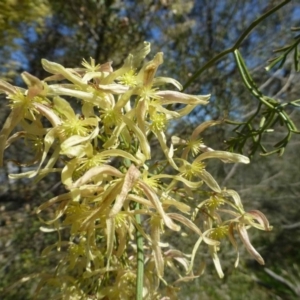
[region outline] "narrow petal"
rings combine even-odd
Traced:
[[[71,136],[61,143],[61,154],[63,154],[67,153],[69,148],[73,147],[76,145],[80,144],[85,143],[92,140],[93,139],[97,136],[99,132],[99,128],[97,126],[91,133],[90,135],[84,137],[76,135]]]
[[[109,214],[109,217],[114,217],[115,215],[119,213],[128,194],[130,192],[134,185],[137,179],[139,178],[140,174],[139,170],[132,164],[129,168],[124,178],[123,185],[121,190],[115,201],[114,205]]]
[[[97,78],[101,79],[103,76],[104,78],[104,76],[103,72],[88,72],[83,76],[82,81],[87,84],[91,79]]]
[[[53,127],[55,127],[61,124],[61,120],[60,119],[53,111],[53,110],[42,104],[38,103],[34,103],[34,106],[37,111],[42,115],[45,117],[46,117]]]
[[[0,79],[0,92],[4,92],[8,94],[8,95],[13,94],[14,94],[19,90],[16,87],[3,80]]]
[[[214,126],[218,124],[221,124],[222,122],[223,121],[218,121],[210,120],[212,121],[208,121],[204,122],[195,128],[191,136],[192,141],[193,140],[197,139],[200,133],[201,133],[208,128],[212,126]]]
[[[224,162],[231,163],[243,163],[247,164],[250,162],[249,158],[243,155],[229,152],[225,151],[211,151],[203,153],[202,154],[198,156],[195,160],[195,162],[201,161],[207,159],[213,158],[217,158],[223,160]]]
[[[144,160],[141,160],[137,158],[131,154],[123,150],[119,149],[112,149],[108,150],[105,150],[100,152],[102,156],[117,157],[122,157],[128,159],[133,162],[134,162],[138,165],[142,165],[144,162]]]
[[[217,254],[217,247],[215,246],[209,246],[209,251],[213,260],[214,265],[215,265],[216,270],[220,278],[222,278],[224,277],[224,273],[223,273],[221,265],[220,260]]]
[[[106,254],[107,260],[107,267],[109,267],[110,259],[110,258],[112,254],[114,242],[115,236],[115,219],[113,218],[107,218],[106,221],[106,226],[107,232],[106,230],[107,238],[107,250]]]
[[[202,234],[198,239],[193,248],[192,254],[191,256],[191,260],[189,268],[186,273],[188,274],[192,272],[194,264],[195,257],[197,253],[199,247],[203,239]]]
[[[174,175],[162,174],[158,174],[160,175],[155,175],[154,174],[153,179],[167,178],[182,182],[183,183],[188,187],[193,189],[197,189],[198,188],[203,184],[201,180],[201,182],[194,182],[190,181],[183,177],[179,175]],[[166,192],[168,189],[169,188],[166,188]]]
[[[127,231],[123,230],[125,229],[121,227],[122,228],[116,228],[116,231],[118,239],[118,247],[115,254],[116,256],[116,257],[120,258],[123,254],[127,246]]]
[[[152,202],[158,213],[162,218],[163,219],[166,226],[175,231],[179,231],[180,230],[180,226],[176,225],[171,219],[165,212],[160,201],[159,200],[155,192],[147,185],[141,180],[138,181],[139,185],[149,200]]]
[[[217,182],[216,181],[212,176],[212,175],[205,170],[202,170],[201,174],[199,176],[212,190],[218,193],[221,193],[221,189]]]
[[[156,54],[152,61],[148,62],[140,72],[143,72],[143,86],[147,87],[151,87],[152,86],[154,77],[159,66],[160,65],[163,63],[163,54],[164,53],[160,52]]]
[[[122,120],[123,120],[130,130],[134,131],[140,143],[140,147],[142,151],[146,158],[146,159],[150,159],[151,157],[151,151],[149,143],[146,137],[143,133],[137,126],[134,122],[125,116],[123,116]]]
[[[197,105],[186,105],[186,106],[176,111],[178,114],[179,115],[175,118],[177,119],[181,118],[185,116],[186,116],[191,113],[193,109],[197,107]]]
[[[146,128],[145,123],[146,125],[145,118],[145,117],[147,113],[148,107],[147,102],[144,98],[143,100],[140,100],[137,105],[136,110],[137,114],[136,112],[137,123],[139,127],[143,133],[145,136],[146,134]]]
[[[73,159],[65,165],[62,171],[61,176],[61,180],[64,185],[68,187],[72,185],[73,183],[72,177],[75,170],[78,165],[79,161],[79,159],[75,158]]]
[[[257,223],[254,222],[250,222],[250,225],[259,229],[268,231],[272,230],[272,226],[270,226],[269,222],[265,215],[261,212],[257,210],[252,210],[247,212],[247,214],[251,215],[251,217],[255,219],[261,226],[257,226]]]
[[[69,102],[62,98],[58,96],[57,96],[53,98],[54,108],[57,111],[68,119],[72,119],[76,118],[76,115],[74,111]]]
[[[154,133],[159,141],[161,147],[167,159],[172,167],[176,170],[178,170],[178,168],[172,157],[171,153],[171,149],[167,147],[165,134],[163,132],[159,131]]]
[[[144,198],[133,194],[129,194],[127,198],[128,200],[132,200],[143,205],[144,206],[148,208],[155,208],[155,207],[152,202]]]
[[[164,85],[167,83],[167,84],[171,84],[175,86],[178,90],[182,90],[183,87],[182,86],[178,81],[172,78],[166,77],[157,77],[155,78],[154,78],[153,82],[153,86],[157,86]]]
[[[235,267],[237,267],[239,262],[239,256],[238,245],[234,236],[234,230],[233,232],[234,227],[234,223],[232,222],[229,226],[228,232],[228,236],[230,241],[234,248],[237,254],[237,257],[235,263]]]
[[[74,97],[89,102],[87,103],[91,103],[95,106],[99,106],[100,109],[110,108],[110,102],[104,97],[97,96],[95,93],[82,91],[77,90],[64,87],[60,85],[50,85],[49,88],[49,94],[58,95],[64,95]]]
[[[23,116],[23,111],[21,107],[19,108],[13,109],[10,114],[5,121],[0,133],[0,167],[4,166],[3,165],[3,155],[5,148],[7,139],[12,131],[17,125],[19,123]]]
[[[248,252],[256,261],[262,265],[264,265],[264,261],[262,257],[261,256],[252,245],[249,239],[248,233],[246,228],[244,225],[238,224],[238,231],[241,239],[245,247]]]
[[[90,147],[90,144],[86,144],[88,143],[84,144],[81,144],[66,148],[60,151],[60,154],[68,156],[69,158],[73,157],[77,157],[79,158],[85,156],[87,151]]]
[[[99,90],[101,90],[105,92],[114,94],[119,95],[120,95],[128,91],[129,87],[119,84],[108,84],[106,85],[98,85]]]
[[[243,210],[243,206],[239,195],[236,191],[232,190],[226,190],[222,192],[223,195],[232,197],[236,206],[241,209]]]
[[[191,221],[187,218],[182,215],[175,213],[168,213],[167,215],[171,218],[178,221],[196,233],[200,236],[202,236],[202,233],[200,229]]]
[[[153,254],[156,268],[156,271],[159,278],[162,278],[164,273],[164,262],[162,254],[161,247],[159,246],[160,238],[160,218],[159,219],[153,222],[151,219],[151,238]],[[158,223],[159,223],[159,224],[155,224]]]
[[[73,187],[79,187],[83,185],[89,181],[95,176],[103,173],[104,174],[105,174],[117,177],[122,177],[123,175],[119,170],[109,165],[102,165],[104,166],[100,166],[94,167],[90,169],[81,177],[73,184]]]
[[[59,158],[59,154],[60,150],[58,146],[57,149],[56,147],[47,162],[46,166],[42,169],[41,169],[34,180],[34,183],[36,183],[40,181],[40,180],[46,176],[51,172],[55,172],[56,169],[53,169],[54,166]]]
[[[163,194],[162,196],[163,205],[164,207],[173,206],[177,208],[177,209],[183,213],[187,214],[191,211],[191,207],[184,203],[178,201],[172,198],[168,195],[164,196]]]
[[[79,75],[69,69],[67,69],[61,65],[57,63],[51,62],[45,59],[42,59],[42,64],[44,69],[48,72],[52,74],[60,74],[73,83],[79,86],[84,87],[85,87],[85,83],[84,83]]]
[[[173,104],[175,103],[179,103],[191,105],[204,105],[208,104],[208,101],[210,97],[210,95],[198,95],[200,96],[191,95],[175,91],[170,91],[166,90],[168,91],[159,91],[155,94],[160,97],[161,97],[161,101],[163,105]]]
[[[54,142],[56,137],[56,132],[55,128],[53,128],[47,133],[44,139],[44,148],[43,153],[41,158],[40,163],[36,170],[29,174],[28,178],[31,178],[35,176],[39,173],[42,166],[48,155],[48,153]]]

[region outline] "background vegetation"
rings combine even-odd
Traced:
[[[223,1],[211,0],[188,1],[174,0],[115,1],[111,0],[71,0],[67,1],[49,0],[5,0],[0,2],[0,68],[1,78],[21,85],[19,73],[25,70],[39,77],[45,77],[40,62],[42,57],[71,67],[79,66],[83,58],[94,57],[99,64],[112,59],[114,67],[118,67],[129,52],[146,40],[152,43],[152,52],[163,51],[165,61],[160,73],[176,78],[182,83],[186,82],[207,62],[225,49],[232,46],[245,29],[258,17],[283,1],[251,0],[242,1],[230,0]],[[212,267],[208,264],[206,274],[195,281],[182,286],[179,299],[239,299],[242,292],[244,299],[299,299],[300,293],[300,238],[299,203],[300,187],[299,135],[294,135],[283,156],[260,156],[259,151],[253,156],[251,165],[236,165],[226,166],[222,164],[211,166],[211,170],[222,185],[234,188],[241,194],[245,207],[261,209],[267,216],[274,227],[273,233],[252,236],[254,244],[262,246],[259,250],[266,261],[266,268],[259,267],[245,252],[238,269],[233,269],[234,253],[224,253],[226,277],[221,281]],[[4,295],[4,290],[23,277],[42,272],[53,265],[56,258],[46,260],[39,257],[42,249],[56,238],[52,232],[46,235],[40,232],[38,219],[34,214],[35,206],[61,191],[60,179],[52,175],[35,186],[26,180],[16,182],[7,179],[7,174],[22,169],[10,162],[10,157],[17,156],[26,158],[29,154],[24,151],[22,145],[17,145],[6,153],[6,167],[0,170],[0,206],[0,291],[1,299],[32,299],[35,282],[31,280],[16,288],[11,287]],[[264,94],[283,102],[300,99],[299,76],[294,67],[292,57],[288,57],[283,67],[265,71],[267,61],[274,56],[273,50],[292,43],[296,34],[289,29],[300,26],[300,4],[295,1],[285,1],[287,4],[256,27],[241,45],[240,50],[255,82]],[[227,55],[213,65],[189,85],[187,92],[197,94],[212,93],[211,104],[198,110],[190,117],[173,127],[175,131],[187,136],[196,121],[227,118],[241,122],[255,112],[258,102],[244,86],[232,55]],[[232,131],[234,126],[223,124],[205,132],[204,141],[218,149],[224,149],[229,145],[223,142],[236,135]],[[277,126],[274,133],[264,136],[264,143],[270,150],[284,135],[282,128]],[[0,127],[8,113],[6,101],[3,96],[0,100]],[[299,109],[293,107],[287,111],[300,129]],[[251,145],[247,143],[243,154],[251,153]],[[183,247],[189,247],[189,241],[187,236]],[[258,123],[264,112],[257,116]]]

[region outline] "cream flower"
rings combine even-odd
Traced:
[[[21,75],[28,89],[22,89],[0,80],[0,91],[6,93],[11,112],[0,133],[0,165],[2,165],[4,149],[21,138],[37,152],[34,159],[25,166],[36,164],[35,168],[20,174],[10,174],[11,178],[35,178],[35,183],[53,171],[59,173],[66,192],[43,203],[37,210],[38,215],[52,208],[51,220],[41,220],[46,225],[41,229],[45,232],[58,231],[58,241],[44,250],[43,254],[47,255],[56,249],[65,254],[55,270],[55,276],[41,276],[40,286],[55,282],[64,297],[71,299],[91,299],[91,294],[98,299],[133,299],[136,295],[135,285],[144,285],[139,292],[141,297],[158,300],[160,281],[168,286],[170,298],[174,296],[176,288],[170,288],[164,274],[166,266],[176,274],[176,283],[193,279],[202,274],[203,270],[194,275],[194,262],[200,247],[210,255],[219,276],[224,277],[218,252],[222,249],[224,239],[228,238],[237,253],[236,267],[239,259],[236,237],[237,233],[247,250],[260,264],[265,262],[250,242],[248,229],[271,230],[267,218],[257,210],[245,211],[238,193],[229,189],[222,189],[206,168],[205,160],[216,158],[225,163],[249,163],[249,159],[242,155],[212,149],[204,143],[200,135],[207,128],[221,123],[221,121],[208,121],[196,126],[189,139],[173,136],[169,142],[167,132],[170,121],[184,117],[198,105],[207,105],[210,95],[191,95],[180,92],[182,86],[177,80],[167,77],[156,77],[157,71],[163,62],[163,55],[160,51],[148,63],[142,63],[150,51],[150,44],[145,42],[133,53],[129,54],[121,68],[113,70],[111,62],[98,65],[92,57],[89,62],[83,60],[81,68],[67,68],[59,64],[43,59],[41,64],[51,75],[43,81],[25,72]],[[164,234],[170,231],[185,234],[184,229],[197,235],[192,253],[186,254],[166,244]],[[152,154],[158,148],[165,155],[156,162]],[[176,90],[162,90],[163,86],[173,86]],[[21,130],[11,135],[17,125],[21,125]],[[81,104],[81,108],[72,104],[74,100]],[[151,147],[156,138],[157,148]],[[68,229],[69,238],[63,241]],[[140,275],[145,266],[144,279]],[[183,108],[175,109],[177,103]]]

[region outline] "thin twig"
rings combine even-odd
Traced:
[[[256,26],[269,16],[291,1],[292,0],[285,0],[280,4],[272,9],[261,16],[256,20],[250,24],[248,28],[244,31],[233,46],[229,48],[218,54],[209,61],[202,67],[197,71],[194,74],[184,85],[183,88],[184,91],[187,87],[189,87],[192,82],[201,75],[202,72],[209,68],[216,63],[220,59],[228,54],[233,52],[240,47],[241,44],[244,40]]]

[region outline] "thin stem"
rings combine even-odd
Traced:
[[[137,253],[137,269],[136,290],[136,300],[142,300],[143,298],[143,287],[144,267],[144,263],[143,242],[143,237],[140,231],[136,228],[136,233]],[[137,224],[141,225],[141,218],[140,214],[136,214],[135,217]],[[136,206],[135,209],[138,210],[140,209],[140,204],[136,202]]]
[[[202,72],[209,68],[213,65],[220,59],[226,55],[238,49],[243,41],[256,26],[265,19],[279,9],[291,1],[292,0],[286,0],[281,3],[261,16],[256,20],[252,22],[249,26],[241,35],[233,46],[229,48],[218,54],[205,64],[205,65],[195,72],[193,76],[187,81],[183,87],[183,90],[190,86],[191,83],[198,77],[202,74]]]

